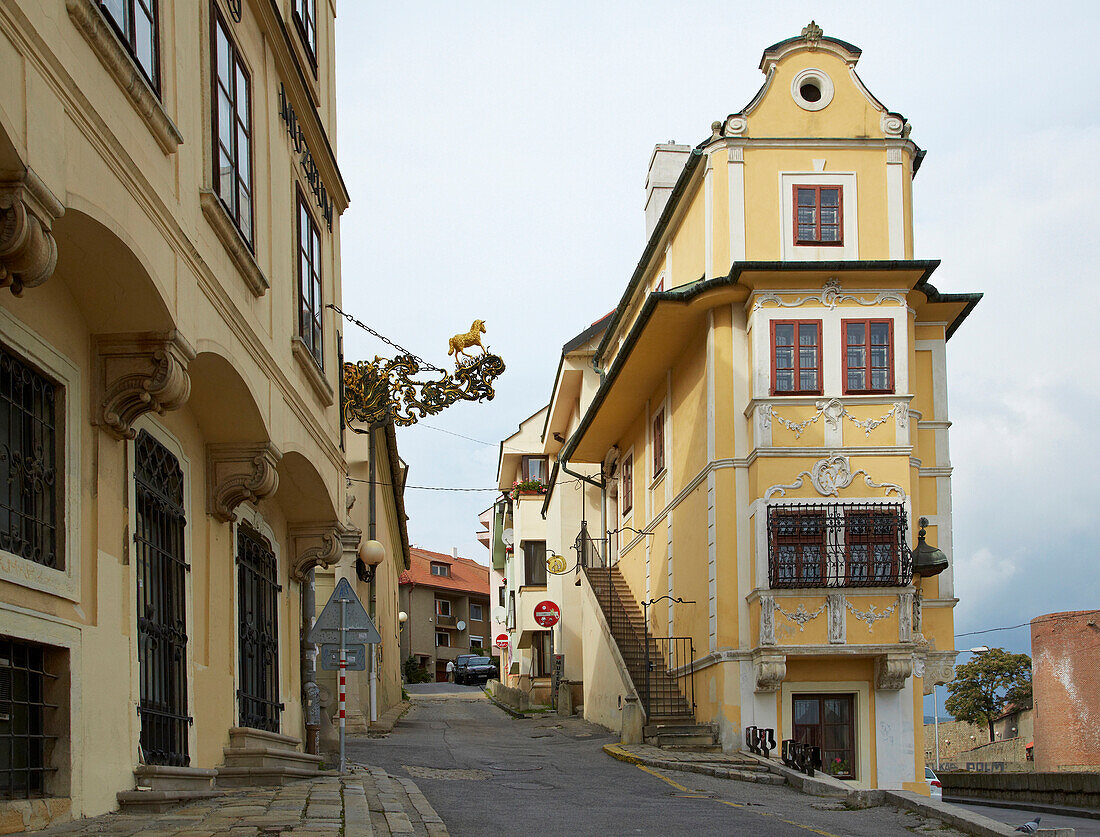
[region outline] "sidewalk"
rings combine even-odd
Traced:
[[[277,787],[231,789],[218,798],[187,804],[159,814],[130,814],[114,813],[49,827],[34,833],[43,837],[78,835],[104,835],[108,837],[283,837],[383,837],[413,835],[417,837],[445,837],[449,834],[445,825],[412,780],[394,777],[377,768],[354,766],[346,777],[328,776]]]

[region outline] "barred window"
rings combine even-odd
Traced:
[[[125,47],[153,89],[159,94],[158,0],[98,0],[98,5],[116,31]]]
[[[323,368],[323,344],[322,315],[323,303],[321,281],[321,256],[320,233],[300,191],[298,197],[298,243],[299,335],[318,365]]]
[[[45,647],[0,636],[0,800],[47,796],[47,774],[55,770],[49,763],[49,752],[58,736],[47,733],[58,708],[47,701],[48,682],[57,676],[46,670]]]
[[[0,549],[53,569],[64,569],[58,529],[58,511],[60,504],[58,433],[56,421],[62,388],[0,345]]]
[[[906,515],[902,504],[801,504],[768,508],[768,538],[770,587],[777,588],[865,586],[905,586],[912,579],[912,559],[906,540]]]
[[[252,199],[250,77],[216,4],[212,4],[213,76],[213,144],[214,188],[231,219],[249,247],[253,247],[253,203]]]

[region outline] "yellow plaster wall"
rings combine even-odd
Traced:
[[[707,437],[708,431],[707,408],[706,335],[702,332],[686,348],[672,369],[671,427],[673,495],[701,470],[707,462]]]
[[[776,260],[782,258],[781,237],[782,206],[779,172],[814,172],[813,159],[827,160],[825,172],[856,173],[859,257],[863,259],[888,259],[888,234],[886,204],[886,173],[885,152],[884,148],[838,149],[795,149],[755,148],[750,145],[745,148],[745,204],[752,209],[746,212],[746,251],[748,260]]]
[[[678,226],[670,243],[670,251],[671,271],[666,275],[665,290],[699,280],[703,275],[705,263],[705,209],[704,190],[701,185],[691,195],[687,210]]]

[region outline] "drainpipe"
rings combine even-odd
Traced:
[[[374,428],[372,428],[369,439],[368,465],[369,469],[368,514],[368,540],[376,540],[376,501],[377,497],[376,474],[376,452]],[[369,717],[371,723],[377,722],[377,647],[372,647],[370,657],[370,670],[368,674],[370,713]],[[376,617],[376,579],[377,567],[374,567],[369,585],[368,611],[372,622]]]
[[[301,651],[302,688],[305,705],[306,751],[310,754],[316,755],[319,751],[320,715],[321,711],[319,690],[315,676],[315,664],[316,654],[314,646],[307,642],[306,638],[313,625],[315,617],[315,593],[314,570],[310,569],[306,578],[301,587],[302,626]]]

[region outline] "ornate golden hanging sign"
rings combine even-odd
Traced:
[[[483,320],[475,320],[469,332],[456,335],[450,339],[448,355],[455,356],[455,369],[452,374],[433,366],[405,350],[392,359],[377,357],[372,361],[345,363],[343,369],[343,399],[342,406],[345,422],[357,432],[364,432],[354,427],[353,422],[371,425],[384,421],[392,421],[398,425],[412,425],[425,416],[436,414],[457,401],[481,401],[494,399],[493,381],[506,369],[501,357],[487,351],[480,341],[480,335],[486,331]],[[424,369],[441,373],[439,378],[427,380],[413,380]],[[471,356],[465,351],[476,346],[482,351]],[[351,322],[359,322],[344,314]]]

